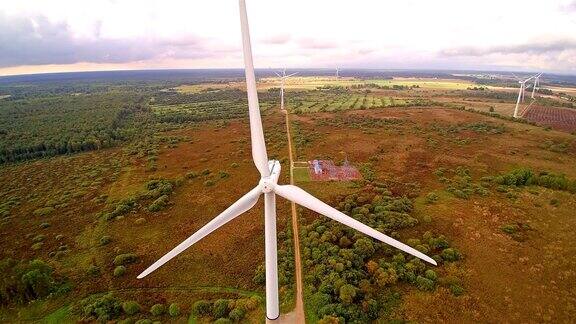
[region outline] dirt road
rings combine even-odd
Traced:
[[[298,220],[295,203],[291,202],[292,223],[294,247],[296,291],[296,305],[294,311],[283,315],[279,318],[278,322],[283,323],[305,323],[302,287],[302,270],[300,252],[299,234],[298,227]],[[290,167],[290,184],[294,184],[293,163],[294,165],[292,146],[289,117],[288,110],[284,110],[287,132]]]

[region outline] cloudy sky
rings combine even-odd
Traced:
[[[402,69],[406,68],[524,70],[576,74],[576,0],[493,0],[473,1],[451,0],[411,0],[393,1],[371,0],[247,0],[256,67],[341,68],[369,68]],[[175,68],[218,68],[241,67],[241,46],[237,0],[101,0],[97,1],[65,0],[0,0],[0,75],[65,71]]]

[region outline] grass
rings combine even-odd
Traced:
[[[311,181],[311,180],[307,166],[306,168],[294,168],[293,173],[294,171],[294,181],[297,183],[302,182],[306,182]]]

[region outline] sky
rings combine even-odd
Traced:
[[[452,69],[535,71],[576,74],[576,0],[491,0],[473,1],[451,0],[411,0],[393,1],[371,0],[247,0],[255,66],[259,68],[333,68],[420,69]],[[0,0],[0,75],[55,72],[141,69],[242,68],[238,0],[100,0],[96,1],[68,0]]]

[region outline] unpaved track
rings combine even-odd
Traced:
[[[305,323],[304,309],[303,304],[302,281],[302,272],[300,252],[299,233],[298,220],[295,203],[291,202],[292,223],[294,247],[296,290],[296,303],[294,311],[281,315],[279,319],[273,322],[282,323]],[[289,114],[287,110],[284,110],[287,133],[290,167],[290,184],[294,185],[293,167],[294,161],[293,156],[290,127]]]

